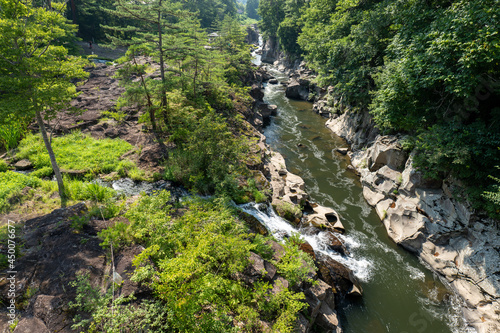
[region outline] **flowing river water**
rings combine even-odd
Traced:
[[[325,206],[334,208],[339,214],[347,232],[342,238],[351,254],[347,257],[341,257],[337,254],[330,254],[353,270],[360,281],[364,290],[363,298],[347,300],[337,306],[344,332],[349,333],[428,333],[467,332],[466,325],[461,318],[460,302],[416,257],[397,246],[389,238],[383,225],[374,210],[366,203],[358,177],[346,168],[349,163],[348,158],[335,152],[335,148],[348,147],[346,143],[325,127],[325,119],[312,112],[312,103],[288,100],[285,96],[285,86],[266,84],[265,89],[265,102],[278,105],[278,114],[264,130],[264,134],[270,147],[284,155],[289,171],[303,177],[311,200]],[[291,226],[271,212],[266,214],[248,206],[248,211],[260,219],[277,235],[295,231]],[[325,251],[320,239],[304,236],[316,250]],[[269,71],[280,81],[288,79],[284,74],[269,66]]]

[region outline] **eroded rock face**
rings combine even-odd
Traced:
[[[272,188],[272,204],[279,214],[281,208],[291,212],[294,218],[287,217],[291,222],[298,223],[303,215],[298,205],[303,205],[308,197],[307,193],[305,191],[305,184],[302,178],[289,172],[286,168],[286,164],[283,156],[276,152],[269,152],[270,157],[266,165],[265,169]]]
[[[362,294],[362,290],[361,286],[351,270],[342,264],[326,255],[318,254],[317,256],[316,263],[318,267],[320,278],[335,289],[337,296],[341,298],[353,292],[358,296]]]
[[[290,98],[291,99],[304,100],[308,100],[309,98],[309,83],[308,81],[304,81],[300,82],[297,80],[292,80],[288,85],[285,92],[286,97]]]
[[[313,213],[306,216],[303,222],[303,226],[312,226],[320,229],[321,230],[326,230],[340,232],[344,232],[345,230],[340,220],[338,213],[334,210],[330,208],[317,205],[317,206],[313,208]]]
[[[480,332],[495,332],[500,330],[500,232],[493,221],[476,217],[471,212],[466,202],[455,199],[449,185],[454,180],[448,180],[444,182],[427,179],[413,167],[413,153],[406,159],[397,142],[397,137],[378,137],[373,146],[364,151],[357,151],[352,154],[352,164],[359,170],[363,187],[363,194],[369,204],[374,206],[390,237],[397,243],[420,256],[432,269],[446,278],[454,289],[468,303],[465,312],[467,320]]]

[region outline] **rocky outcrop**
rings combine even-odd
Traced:
[[[302,212],[299,206],[304,205],[308,197],[307,193],[305,191],[305,184],[302,178],[290,172],[286,169],[286,164],[283,156],[277,152],[267,150],[268,159],[264,169],[264,173],[270,182],[272,190],[272,204],[275,208],[278,214],[297,224],[299,223],[302,216]]]
[[[268,39],[264,41],[264,44],[262,50],[261,61],[264,63],[268,63],[272,64],[273,63],[278,59],[279,55],[279,45],[278,41],[276,37],[269,37]]]
[[[49,214],[26,221],[22,228],[17,229],[17,242],[24,245],[15,263],[16,290],[15,291],[19,322],[14,332],[74,332],[71,328],[73,315],[68,306],[69,301],[75,300],[75,288],[71,287],[70,282],[74,280],[77,272],[84,271],[88,272],[93,285],[105,287],[109,284],[109,279],[105,278],[112,272],[108,255],[108,251],[102,248],[97,233],[106,227],[106,222],[97,220],[91,220],[81,226],[81,230],[75,229],[78,222],[87,211],[87,207],[83,202],[70,207],[56,210]],[[116,272],[123,277],[123,285],[117,292],[122,292],[127,288],[131,291],[137,291],[139,287],[130,281],[127,271],[132,272],[132,259],[143,250],[136,246],[115,254]],[[6,305],[10,299],[8,294],[10,290],[6,279],[9,275],[7,268],[0,272],[0,298]],[[0,315],[0,323],[5,322],[6,313],[2,311]]]
[[[390,237],[398,244],[410,251],[415,253],[435,271],[441,275],[465,302],[464,312],[466,320],[481,333],[500,331],[500,232],[492,220],[475,215],[464,199],[459,200],[451,193],[456,192],[451,189],[455,183],[451,178],[443,182],[427,179],[413,167],[413,155],[407,156],[394,136],[378,136],[366,151],[357,151],[351,153],[352,163],[360,172],[364,196],[369,204],[374,206]]]
[[[301,80],[301,81],[293,79],[290,82],[287,86],[285,93],[286,97],[291,99],[302,100],[309,100],[309,81],[305,80]]]
[[[318,113],[325,112],[330,112],[332,115],[330,119],[326,122],[326,126],[336,134],[346,140],[351,145],[353,150],[360,149],[375,139],[379,132],[375,127],[372,118],[367,111],[351,112],[342,108],[342,113],[340,115],[331,111],[323,111],[319,108]]]
[[[245,38],[245,42],[248,44],[258,44],[259,40],[259,34],[257,30],[257,26],[255,24],[247,26],[246,30],[247,34]]]

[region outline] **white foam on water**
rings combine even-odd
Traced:
[[[292,226],[285,220],[276,214],[271,205],[264,206],[254,203],[249,203],[239,206],[242,210],[258,219],[271,232],[273,236],[279,240],[283,240],[286,236],[290,236],[295,233],[299,233],[303,239],[309,243],[315,251],[326,255],[337,261],[352,270],[354,274],[360,281],[365,282],[369,281],[373,271],[373,262],[366,258],[357,257],[352,254],[344,256],[328,249],[325,240],[326,233],[322,232],[316,235],[307,235],[300,233],[300,230]],[[350,250],[358,248],[362,246],[362,242],[350,236],[337,234],[337,236],[346,246]]]

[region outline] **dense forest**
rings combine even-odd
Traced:
[[[69,206],[84,200],[88,206],[71,219],[65,237],[84,235],[93,221],[103,219],[108,227],[97,231],[106,257],[140,245],[144,250],[134,261],[133,283],[141,284],[148,291],[140,295],[118,296],[114,291],[122,287],[113,274],[104,287],[95,285],[94,271],[66,272],[55,279],[73,278],[69,284],[59,283],[65,291],[63,297],[74,295],[67,312],[73,317],[72,330],[91,332],[136,332],[144,330],[158,332],[225,332],[262,330],[264,324],[281,332],[290,332],[294,327],[298,312],[305,307],[299,286],[310,282],[307,274],[314,265],[306,253],[298,250],[301,241],[296,237],[284,244],[282,257],[274,258],[271,237],[249,232],[248,217],[234,207],[234,203],[267,201],[269,190],[257,184],[247,166],[262,163],[260,152],[255,152],[256,132],[241,115],[252,108],[246,80],[250,73],[250,46],[244,42],[247,33],[240,22],[248,19],[245,14],[236,15],[237,5],[233,0],[199,1],[150,1],[146,2],[77,0],[66,2],[46,1],[0,0],[0,137],[3,157],[0,161],[0,213],[18,216],[40,216],[60,206]],[[90,59],[80,56],[82,44],[78,39],[125,50],[125,55],[98,69],[112,68],[110,82],[117,80],[124,94],[115,97],[115,107],[98,111],[97,128],[140,126],[137,136],[144,143],[134,146],[120,137],[98,138],[77,129],[67,133],[56,131],[61,115],[84,115],[90,111],[70,106],[82,99],[82,88],[90,77],[98,75]],[[131,200],[101,183],[124,178],[153,183],[167,180],[210,198],[179,201],[163,190]],[[286,283],[277,285],[261,271],[249,282],[243,274],[252,255],[268,260]],[[153,147],[155,169],[140,166],[141,157]],[[15,172],[13,165],[18,162],[32,168],[30,173]],[[0,261],[2,268],[15,264],[2,250]],[[8,225],[2,225],[0,235],[2,244],[8,242]],[[41,291],[29,288],[19,299],[25,300]],[[19,311],[29,310],[29,301],[21,301]],[[89,249],[91,241],[82,238],[78,244]],[[103,85],[91,88],[89,92],[110,89]],[[255,16],[255,3],[250,2],[250,12]],[[9,328],[14,329],[18,320],[11,319]],[[23,245],[19,244],[15,253],[24,253]],[[217,31],[215,39],[207,39],[212,31]],[[66,255],[55,248],[58,257]],[[85,124],[84,119],[70,126]],[[131,128],[121,131],[126,137]],[[64,226],[61,220],[55,228]]]
[[[303,57],[310,68],[318,73],[317,83],[321,86],[333,86],[337,97],[354,111],[369,110],[378,128],[384,133],[400,133],[409,135],[405,141],[408,150],[417,149],[416,163],[429,177],[442,178],[451,175],[463,181],[469,188],[469,195],[477,208],[486,210],[490,215],[498,217],[500,202],[500,188],[498,184],[500,176],[500,37],[497,29],[500,24],[500,8],[496,1],[427,1],[421,0],[401,1],[323,0],[300,1],[292,0],[261,0],[259,10],[262,21],[260,25],[265,36],[278,39],[282,49],[290,59]]]
[[[0,225],[0,269],[13,270],[15,257],[31,280],[47,270],[48,281],[35,287],[24,285],[16,299],[17,313],[32,314],[35,296],[56,291],[61,298],[59,318],[67,330],[95,332],[294,332],[300,317],[312,325],[322,306],[338,326],[337,317],[325,303],[335,303],[350,291],[361,296],[353,272],[333,260],[333,268],[319,268],[313,248],[294,233],[279,244],[257,220],[236,205],[252,202],[268,204],[273,198],[271,179],[264,178],[264,166],[271,158],[247,114],[255,112],[257,103],[250,93],[256,76],[251,54],[252,47],[245,42],[247,25],[257,22],[265,39],[276,38],[288,59],[303,59],[317,75],[315,84],[329,89],[352,113],[369,111],[381,133],[400,133],[405,150],[416,152],[415,161],[428,178],[456,177],[465,184],[476,209],[500,217],[500,48],[498,31],[500,10],[495,1],[244,0],[158,0],[136,1],[114,0],[0,0],[0,217],[27,222]],[[153,191],[126,196],[108,185],[124,179],[157,186]],[[306,202],[284,203],[275,209],[292,223],[299,222]],[[36,266],[36,274],[31,271],[34,261],[53,264],[70,262],[68,271],[53,270],[49,264]],[[91,54],[96,47],[112,49],[116,57],[103,59]],[[115,270],[115,262],[127,255],[132,258],[120,276]],[[310,226],[317,234],[332,223],[324,212],[324,223]],[[5,245],[15,232],[20,241],[7,251]],[[280,165],[275,179],[290,173]],[[9,329],[14,330],[20,318],[9,320]],[[75,261],[94,252],[92,260]],[[117,95],[99,99],[112,89]],[[319,279],[332,274],[328,284]],[[0,302],[12,302],[2,294]],[[98,80],[94,86],[85,86],[92,80]],[[321,302],[312,292],[321,292]]]

